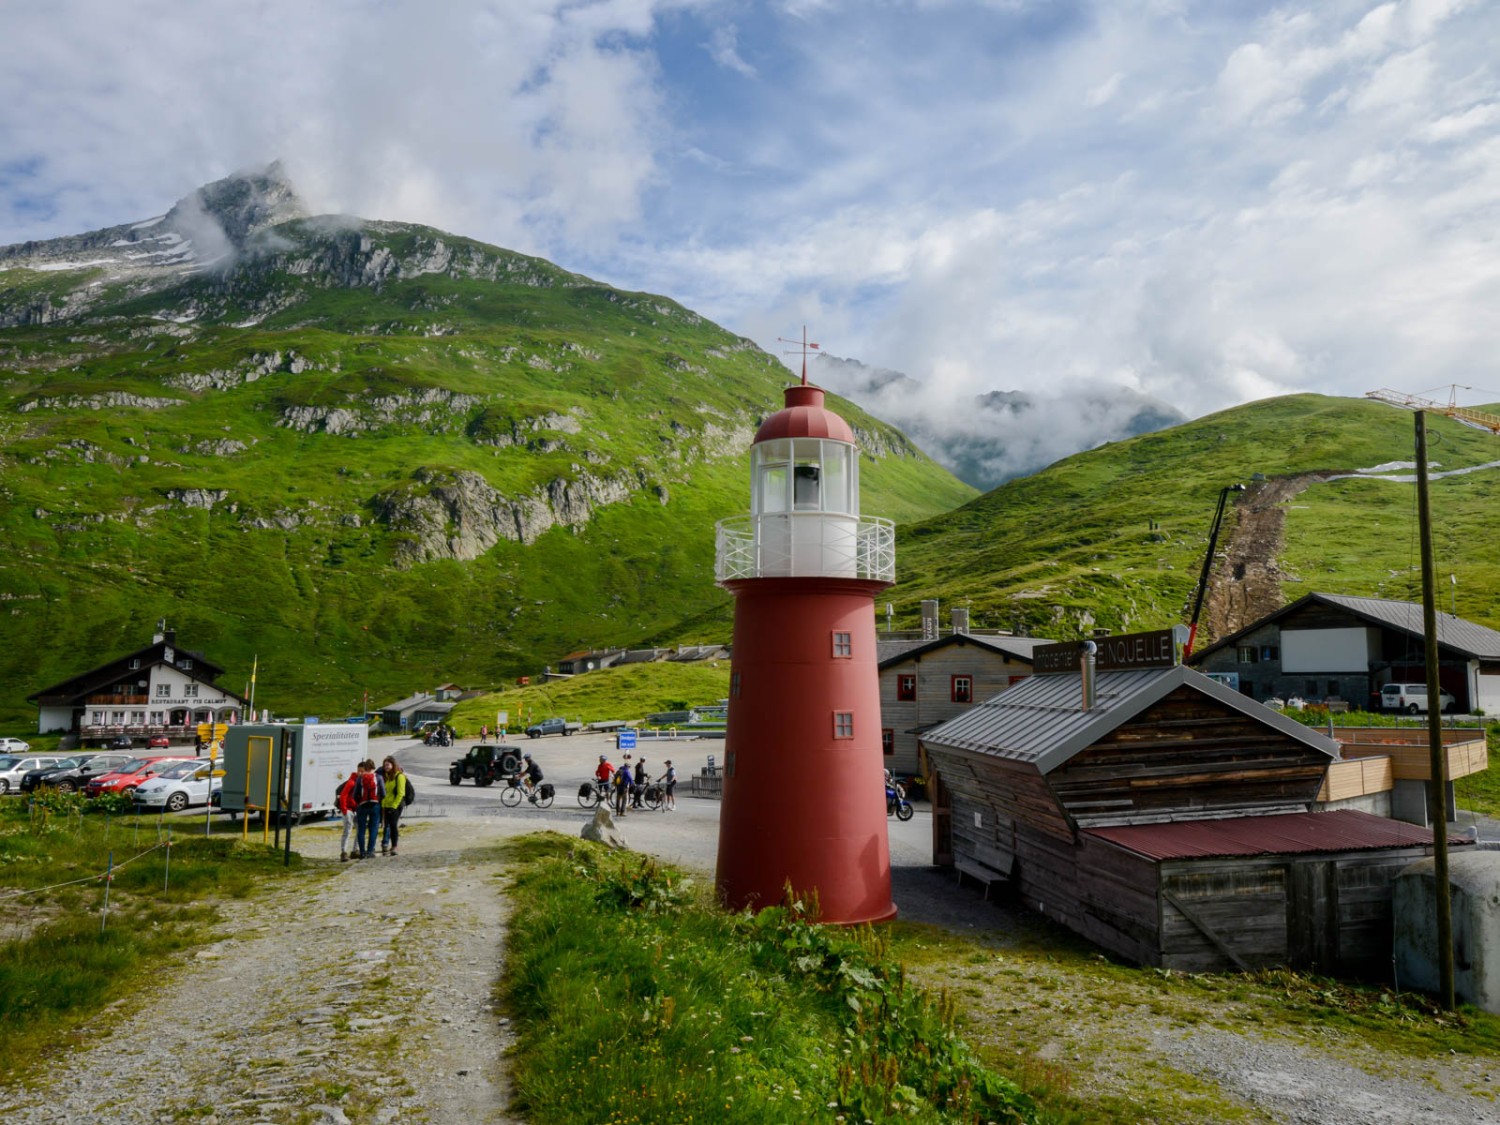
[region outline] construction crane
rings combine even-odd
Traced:
[[[1500,416],[1456,406],[1456,390],[1472,388],[1453,384],[1448,403],[1386,389],[1368,392],[1366,397],[1415,411],[1415,450],[1423,599],[1424,639],[1428,699],[1440,698],[1435,580],[1432,542],[1426,412],[1440,413],[1462,423],[1500,435]],[[1430,813],[1433,824],[1435,923],[1440,999],[1445,1009],[1455,1007],[1454,964],[1447,836],[1447,763],[1441,736],[1441,717],[1438,707],[1428,706],[1429,757],[1431,778]]]
[[[1487,430],[1493,434],[1500,435],[1500,416],[1456,406],[1456,393],[1458,389],[1473,390],[1473,387],[1451,384],[1449,401],[1445,404],[1440,401],[1388,389],[1380,389],[1365,393],[1366,397],[1397,406],[1419,411],[1428,411],[1439,413],[1473,427]]]
[[[1230,493],[1247,491],[1244,483],[1236,483],[1225,487],[1221,491],[1212,525],[1203,566],[1195,592],[1195,597],[1188,637],[1181,658],[1184,664],[1193,652],[1202,608],[1215,557],[1215,552]]]

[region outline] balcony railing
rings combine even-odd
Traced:
[[[144,695],[95,694],[87,697],[85,702],[89,705],[114,706],[142,706],[148,704],[148,696]]]
[[[833,577],[895,582],[894,524],[889,520],[813,512],[785,512],[729,518],[717,523],[715,578],[720,583],[737,579],[771,577]]]

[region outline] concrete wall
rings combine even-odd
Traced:
[[[1500,852],[1463,847],[1452,850],[1449,860],[1455,971],[1455,992],[1458,998],[1490,1012],[1500,1012]],[[1407,867],[1396,879],[1394,890],[1394,957],[1399,987],[1437,992],[1440,983],[1437,962],[1434,861],[1426,858]]]

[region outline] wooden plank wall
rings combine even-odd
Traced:
[[[1392,884],[1399,871],[1429,852],[1421,847],[1287,857],[1273,856],[1168,861],[1161,864],[1161,966],[1188,972],[1224,971],[1237,967],[1225,949],[1250,969],[1282,966],[1371,979],[1389,979],[1392,924]]]
[[[1227,971],[1237,966],[1219,947],[1224,945],[1247,966],[1259,969],[1284,963],[1287,940],[1287,876],[1284,860],[1253,858],[1163,862],[1159,868],[1161,895],[1161,967],[1190,972]],[[1169,900],[1168,895],[1189,909],[1191,918]],[[1217,941],[1203,930],[1205,926],[1217,936]]]
[[[1400,742],[1388,739],[1362,740],[1344,744],[1342,750],[1345,759],[1361,758],[1373,755],[1389,756],[1395,778],[1403,780],[1430,780],[1430,749],[1425,739]],[[1445,733],[1444,748],[1449,780],[1481,772],[1488,767],[1487,745],[1482,735],[1476,740],[1469,731],[1470,737],[1462,741],[1448,741]]]
[[[1155,862],[1103,840],[1082,835],[1077,852],[1078,932],[1106,949],[1144,965],[1159,965],[1161,958],[1160,937],[1161,915]]]
[[[1330,757],[1190,688],[1181,687],[1048,774],[1048,782],[1068,813],[1081,827],[1165,819],[1172,814],[1231,815],[1247,810],[1300,810],[1316,798]]]
[[[1331,763],[1316,799],[1320,802],[1337,801],[1392,790],[1394,777],[1391,760],[1388,756],[1358,758]]]

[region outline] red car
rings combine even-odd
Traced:
[[[90,779],[85,788],[86,796],[92,797],[111,792],[130,792],[144,781],[155,776],[164,764],[192,759],[170,756],[148,756],[131,760],[119,769]]]
[[[148,748],[153,749],[166,749],[170,747],[170,741],[167,736],[158,734],[150,737],[148,741]]]

